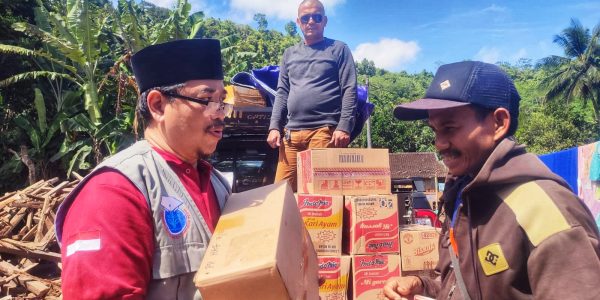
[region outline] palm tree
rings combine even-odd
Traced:
[[[571,19],[571,25],[564,29],[561,34],[555,36],[553,42],[561,46],[564,50],[566,56],[551,56],[543,59],[541,63],[550,70],[548,77],[542,82],[549,89],[545,97],[549,100],[553,100],[558,99],[568,101],[576,99],[580,99],[584,101],[584,105],[590,100],[596,117],[600,124],[600,23],[595,27],[592,33],[586,28],[576,19]]]

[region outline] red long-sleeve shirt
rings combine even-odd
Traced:
[[[105,170],[92,177],[81,190],[66,215],[63,226],[62,255],[62,290],[64,299],[141,299],[145,297],[148,285],[151,279],[154,244],[154,222],[146,200],[141,192],[125,177],[119,171]],[[219,206],[210,179],[211,165],[199,160],[197,169],[170,153],[154,148],[167,162],[177,175],[197,206],[212,232],[220,215]],[[93,245],[81,246],[81,240],[96,240]]]

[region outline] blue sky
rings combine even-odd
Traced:
[[[325,36],[343,41],[348,44],[356,61],[365,58],[375,61],[376,66],[392,71],[405,71],[413,73],[425,70],[434,72],[439,64],[471,59],[494,63],[500,61],[515,63],[521,58],[536,60],[551,55],[563,55],[562,50],[552,42],[554,36],[570,25],[570,18],[578,18],[584,26],[591,29],[600,22],[600,1],[538,0],[503,1],[413,0],[323,0],[329,20],[325,32]],[[269,24],[268,28],[283,31],[286,22],[295,21],[299,0],[189,0],[193,11],[202,10],[209,16],[255,26],[252,16],[256,13],[266,14]],[[176,0],[148,0],[154,4],[164,7],[172,7]]]

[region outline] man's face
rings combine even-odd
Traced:
[[[321,7],[317,3],[313,2],[309,2],[304,5],[301,5],[298,10],[298,17],[296,21],[298,25],[303,33],[306,43],[310,45],[310,44],[318,42],[323,39],[324,29],[327,23],[327,18],[324,13]],[[314,15],[321,15],[321,22],[317,23],[315,19],[320,17]],[[307,18],[310,15],[314,16],[307,19]],[[306,23],[303,21],[307,21]]]
[[[222,137],[225,116],[223,111],[219,110],[211,110],[208,106],[179,98],[173,96],[173,101],[166,105],[163,125],[165,134],[169,144],[179,154],[184,157],[200,159],[210,156],[215,150],[218,142]],[[226,93],[222,80],[194,80],[186,82],[185,86],[179,90],[177,94],[220,103],[225,99]]]
[[[494,119],[492,114],[487,115],[483,120],[478,119],[475,110],[469,106],[465,106],[455,108],[439,110],[430,110],[428,122],[435,134],[435,146],[441,157],[444,163],[449,168],[449,173],[455,176],[460,176],[468,174],[475,175],[481,168],[495,147],[495,127]]]

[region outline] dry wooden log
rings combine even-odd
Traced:
[[[64,181],[60,183],[60,184],[53,188],[48,192],[43,195],[45,197],[53,196],[53,195],[61,193],[63,188],[67,186],[70,183],[66,181]]]
[[[26,216],[26,212],[27,208],[24,207],[19,209],[19,211],[15,214],[4,228],[0,230],[0,237],[4,237],[8,236],[18,223]]]
[[[75,172],[71,172],[72,176],[76,178],[77,180],[78,181],[84,180],[82,179],[85,177],[83,177],[77,173]]]
[[[20,285],[25,287],[29,291],[38,296],[44,296],[50,289],[45,280],[31,275],[24,272],[15,266],[5,261],[0,261],[0,272],[10,276],[17,274],[18,276],[15,278]]]
[[[37,242],[43,237],[43,231],[45,223],[46,215],[49,203],[50,203],[51,199],[48,195],[45,195],[45,199],[44,202],[43,207],[40,213],[40,220],[38,223],[37,232],[34,241]]]
[[[0,253],[6,253],[16,255],[20,257],[24,257],[34,259],[41,259],[53,262],[60,262],[61,258],[60,253],[39,250],[26,245],[20,244],[18,242],[7,239],[2,239],[0,242]]]
[[[30,241],[32,242],[35,236],[35,234],[37,231],[37,227],[30,227],[30,229],[21,239],[21,241]]]
[[[7,199],[11,197],[17,193],[16,191],[12,192],[8,192],[4,194],[6,195],[1,196],[0,199],[0,203],[6,199]]]

